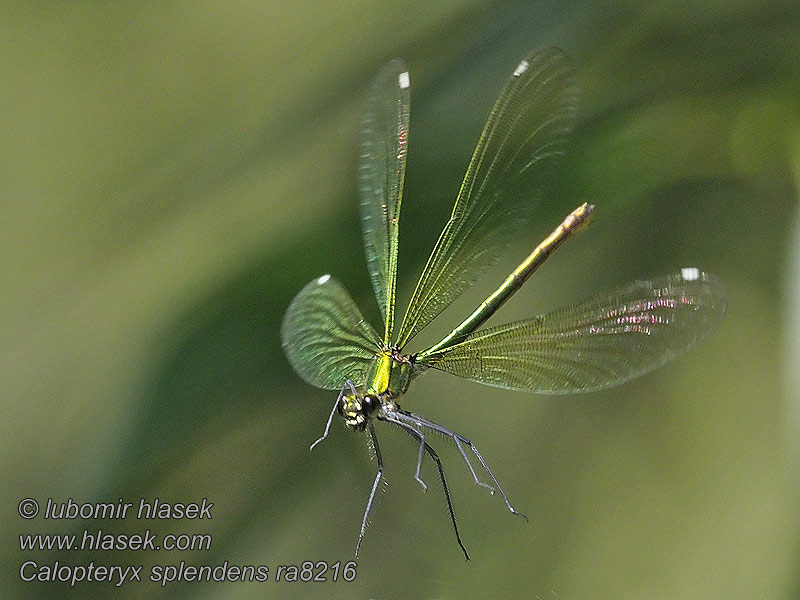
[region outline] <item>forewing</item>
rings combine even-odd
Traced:
[[[574,117],[577,93],[571,69],[563,52],[555,48],[546,48],[533,53],[520,63],[504,87],[491,112],[468,168],[451,216],[433,250],[418,283],[398,334],[398,345],[402,347],[470,285],[493,263],[529,221],[542,187],[558,158],[563,154]]]
[[[354,302],[342,285],[328,275],[324,275],[307,284],[292,301],[284,317],[281,330],[282,346],[289,361],[297,373],[309,384],[326,389],[340,389],[348,379],[360,385],[364,382],[367,370],[380,345],[377,333],[364,319]]]
[[[375,78],[370,88],[361,125],[362,137],[360,175],[362,226],[367,264],[375,294],[385,323],[384,342],[389,345],[393,321],[398,242],[398,221],[402,197],[403,182],[406,162],[409,122],[409,75],[405,64],[398,59],[386,65]]]
[[[609,294],[600,295],[587,302],[525,320],[477,332],[459,344],[426,358],[420,366],[428,366],[492,386],[551,394],[561,394],[592,391],[623,383],[659,367],[685,351],[717,326],[726,308],[726,293],[719,280],[694,268],[688,268],[675,275],[649,281],[639,281]]]

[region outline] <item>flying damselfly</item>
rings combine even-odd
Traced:
[[[319,277],[303,287],[288,307],[281,329],[283,347],[292,366],[308,384],[339,392],[322,435],[310,448],[327,438],[334,415],[339,414],[349,428],[365,434],[378,464],[362,520],[355,551],[357,557],[385,469],[374,424],[381,422],[401,429],[419,445],[414,478],[427,490],[419,474],[426,454],[436,464],[456,539],[466,558],[441,460],[427,439],[434,432],[453,440],[477,485],[499,493],[511,513],[519,515],[475,445],[465,436],[401,408],[397,402],[415,378],[429,369],[443,371],[490,386],[549,394],[564,394],[592,391],[623,383],[657,368],[685,351],[718,324],[726,307],[725,289],[717,278],[692,266],[668,275],[634,283],[578,304],[521,321],[480,329],[483,324],[510,298],[559,245],[589,224],[594,207],[585,202],[569,214],[472,313],[435,345],[409,354],[405,346],[500,257],[528,225],[544,184],[565,148],[574,118],[577,92],[571,67],[560,49],[546,47],[533,53],[517,65],[492,109],[471,160],[451,214],[425,266],[400,324],[395,329],[395,297],[400,213],[409,134],[409,73],[402,61],[394,60],[381,70],[370,87],[363,119],[360,174],[362,230],[369,274],[384,322],[381,336],[364,318],[346,290],[330,274]]]

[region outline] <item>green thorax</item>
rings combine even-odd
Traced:
[[[366,384],[369,393],[377,395],[387,395],[392,398],[396,398],[406,392],[411,381],[414,369],[414,355],[402,355],[396,347],[385,350],[377,356],[367,377]]]

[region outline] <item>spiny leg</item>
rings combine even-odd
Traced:
[[[425,446],[428,444],[425,441],[424,435],[420,432],[420,447],[416,469],[415,478],[422,486],[424,491],[427,492],[427,486],[424,482],[420,477],[421,466],[424,455]]]
[[[486,484],[482,484],[478,479],[460,444],[463,443],[470,447],[493,482],[496,488],[500,493],[508,508],[512,514],[518,515],[528,520],[527,516],[515,509],[511,504],[498,481],[473,443],[465,437],[438,424],[406,411],[398,410],[393,413],[398,419],[407,424],[429,428],[453,439],[461,451],[477,483],[492,490],[492,488]]]
[[[515,510],[509,501],[495,477],[482,456],[477,449],[470,441],[465,438],[458,436],[462,441],[470,446],[474,453],[478,458],[481,464],[494,482],[501,494],[510,511],[514,514],[523,517],[527,522],[528,517],[524,514]]]
[[[310,445],[309,451],[312,451],[317,444],[327,438],[334,415],[336,413],[339,403],[348,387],[351,389],[354,395],[356,394],[355,386],[351,380],[347,380],[339,394],[334,404],[328,419],[326,425],[323,435]]]
[[[384,466],[376,434],[371,422],[368,428],[372,446],[378,467],[378,470],[370,492],[367,504],[362,521],[360,532],[355,552],[355,558],[358,558],[359,550],[368,524],[368,520],[377,489],[381,479]]]
[[[420,448],[426,450],[436,464],[438,469],[449,512],[457,541],[465,556],[466,560],[470,560],[468,553],[461,539],[457,524],[451,497],[447,484],[444,470],[440,459],[435,451],[424,439],[424,435],[408,424],[400,420],[393,418],[394,413],[387,415],[379,418],[395,425],[399,427],[420,442]],[[420,453],[420,461],[417,467],[417,473],[419,473],[422,455],[422,450]]]
[[[460,440],[461,436],[435,423],[428,421],[409,412],[405,411],[399,411],[402,416],[406,417],[410,420],[416,420],[419,427],[427,427],[445,435],[453,439],[467,466],[476,484],[489,490],[492,495],[496,491],[493,487],[481,481],[478,477],[469,458],[464,450]]]
[[[476,484],[489,490],[490,494],[494,494],[495,490],[493,487],[479,480],[470,460],[469,459],[464,450],[460,440],[456,435],[453,438],[459,451],[464,459],[473,477]]]
[[[417,464],[414,479],[420,483],[426,493],[427,491],[427,486],[420,477],[422,462],[424,455],[426,443],[424,434],[422,432],[410,427],[410,426],[394,421],[390,417],[387,421],[399,426],[415,437],[420,444]],[[413,429],[413,434],[408,428]]]

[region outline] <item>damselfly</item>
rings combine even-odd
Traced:
[[[577,96],[571,66],[560,49],[546,48],[535,52],[517,65],[493,107],[468,168],[451,215],[426,264],[399,327],[395,328],[395,299],[399,222],[409,131],[409,74],[402,61],[392,61],[377,75],[370,89],[363,121],[360,177],[362,229],[369,273],[383,319],[383,332],[380,336],[364,318],[346,290],[328,274],[306,284],[289,306],[282,325],[282,344],[292,366],[305,381],[317,387],[339,391],[323,433],[311,448],[327,437],[334,415],[338,413],[349,428],[365,434],[377,461],[377,472],[370,491],[356,546],[357,557],[376,495],[383,479],[384,465],[374,424],[381,421],[409,434],[419,447],[414,478],[427,490],[420,473],[426,453],[437,467],[458,544],[469,560],[460,536],[441,461],[427,439],[433,431],[453,440],[477,485],[499,492],[510,512],[525,517],[515,509],[473,442],[445,427],[400,408],[398,401],[415,377],[432,368],[491,386],[550,394],[585,392],[616,385],[648,372],[685,351],[718,324],[726,307],[725,291],[718,279],[691,266],[666,276],[637,282],[582,303],[528,319],[484,329],[479,328],[500,308],[559,245],[589,224],[594,206],[583,204],[573,211],[478,307],[437,344],[416,352],[405,351],[407,344],[485,271],[527,226],[543,185],[564,149],[573,122]]]

